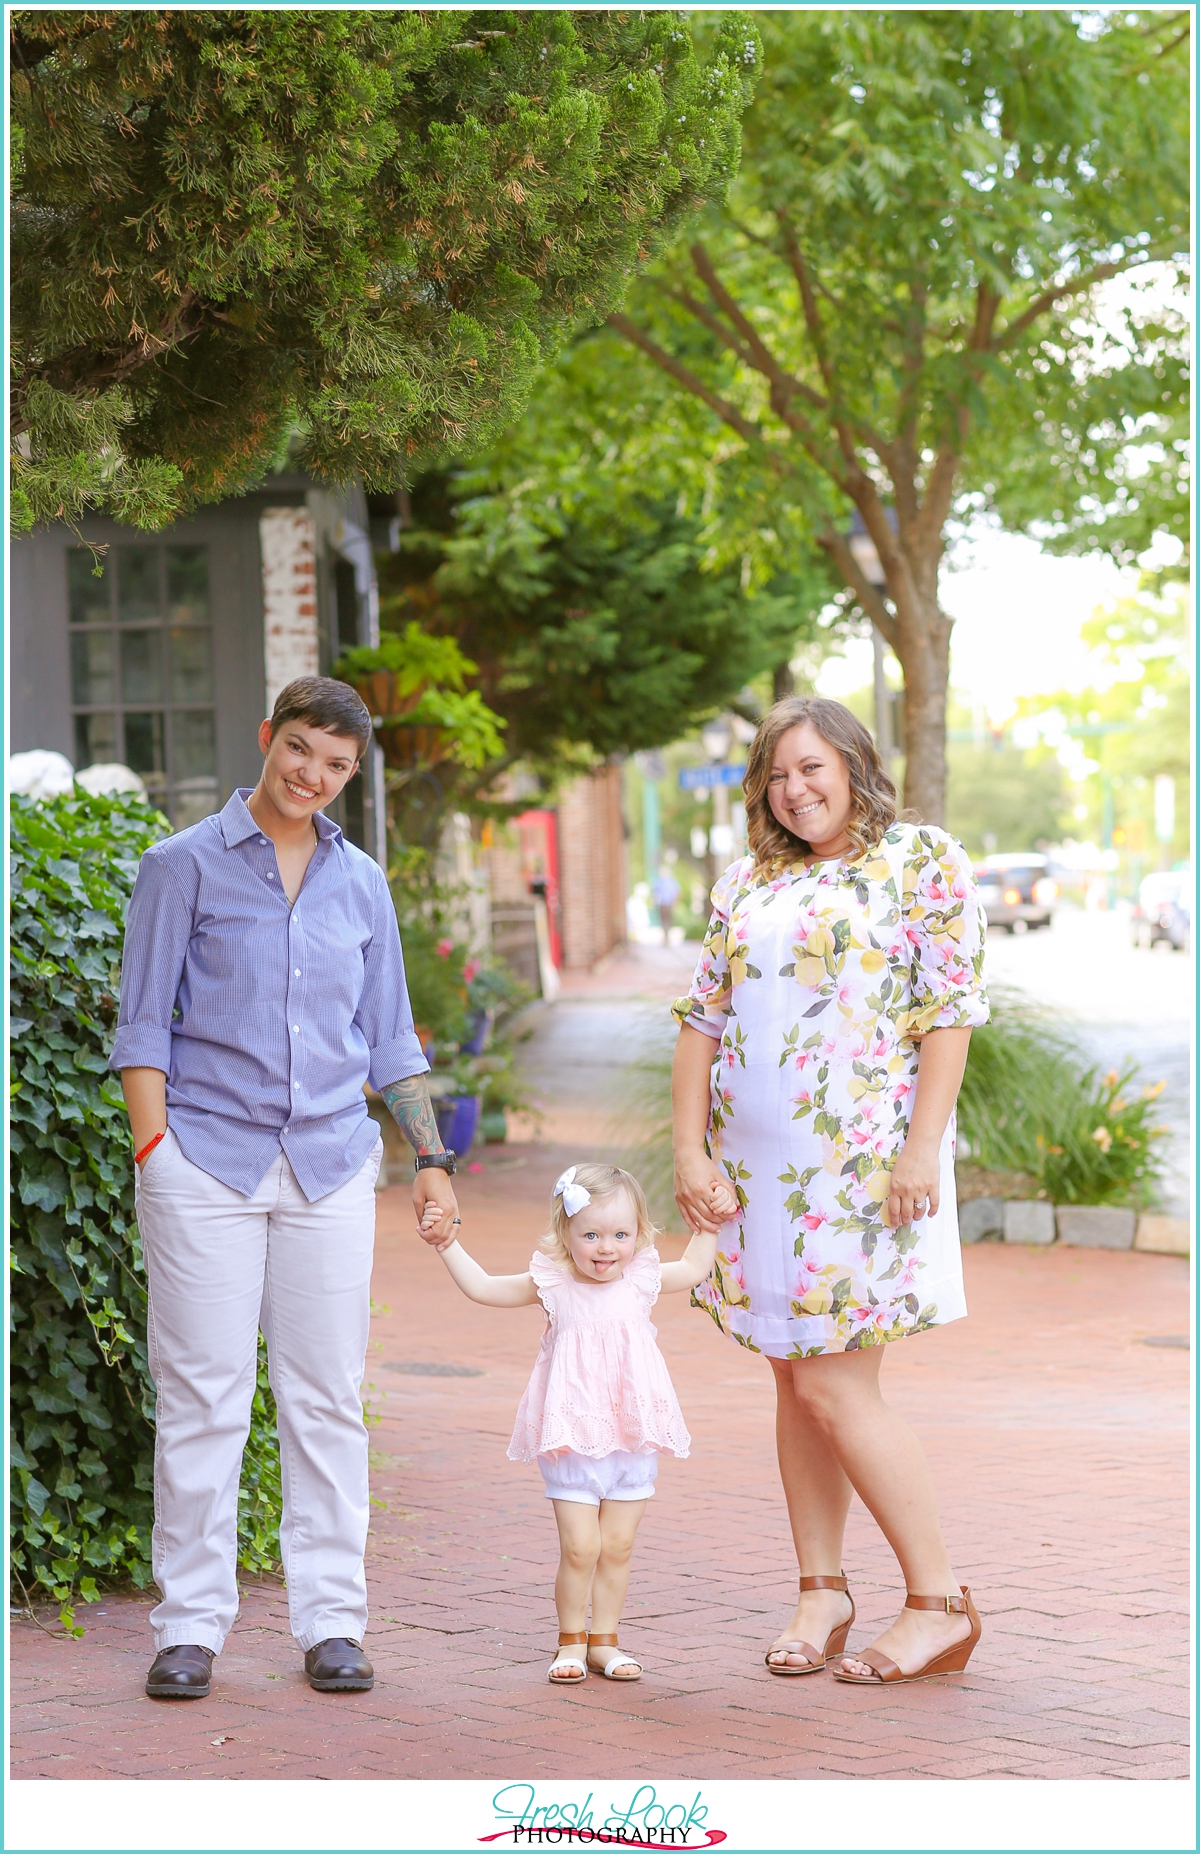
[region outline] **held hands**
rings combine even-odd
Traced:
[[[940,1200],[940,1146],[915,1141],[910,1137],[900,1152],[891,1175],[891,1190],[882,1210],[883,1220],[888,1227],[894,1229],[937,1213]]]
[[[675,1173],[675,1200],[690,1231],[714,1234],[737,1213],[737,1200],[720,1168],[704,1153],[677,1159]]]
[[[456,1239],[456,1221],[459,1217],[458,1205],[449,1175],[442,1168],[429,1166],[417,1171],[413,1187],[413,1202],[418,1221],[418,1232],[423,1240],[440,1251]]]

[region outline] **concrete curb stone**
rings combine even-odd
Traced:
[[[1003,1233],[1005,1242],[1041,1245],[1053,1243],[1055,1236],[1055,1210],[1052,1204],[1039,1200],[1014,1200],[1004,1202]]]
[[[958,1206],[960,1239],[966,1245],[992,1238],[999,1239],[1003,1236],[1004,1220],[1004,1200],[998,1197],[988,1196],[967,1200]]]
[[[1115,1206],[1071,1206],[1058,1206],[1056,1214],[1059,1240],[1069,1246],[1123,1250],[1133,1248],[1137,1219],[1134,1210]]]
[[[1133,1248],[1141,1252],[1189,1256],[1191,1249],[1190,1220],[1183,1218],[1146,1214],[1139,1218]]]

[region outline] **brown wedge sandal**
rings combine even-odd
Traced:
[[[838,1669],[833,1670],[835,1679],[851,1684],[901,1684],[964,1670],[981,1636],[981,1621],[973,1603],[968,1586],[961,1586],[961,1597],[906,1596],[905,1608],[968,1615],[972,1629],[968,1637],[933,1658],[915,1674],[904,1674],[898,1665],[879,1650],[869,1648],[852,1656],[876,1670],[872,1676],[863,1676]]]
[[[782,1676],[801,1676],[823,1671],[828,1657],[843,1652],[850,1628],[857,1613],[851,1596],[851,1615],[828,1635],[823,1652],[805,1641],[776,1643],[765,1657],[765,1663],[772,1674]],[[837,1576],[818,1576],[800,1577],[800,1592],[821,1589],[837,1590],[849,1594],[845,1572]],[[800,1666],[775,1665],[770,1656],[789,1653],[804,1654],[809,1665]]]

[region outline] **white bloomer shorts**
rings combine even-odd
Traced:
[[[617,1450],[600,1457],[585,1457],[571,1450],[537,1456],[538,1464],[544,1481],[546,1498],[599,1506],[605,1500],[636,1501],[653,1497],[658,1467],[658,1452],[639,1453]]]

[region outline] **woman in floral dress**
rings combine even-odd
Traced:
[[[677,1202],[691,1228],[718,1227],[717,1192],[733,1184],[740,1214],[722,1228],[714,1275],[692,1295],[728,1337],[769,1359],[777,1382],[779,1463],[801,1572],[800,1602],[766,1662],[773,1674],[813,1674],[843,1648],[854,1610],[841,1572],[843,1531],[852,1491],[857,1491],[896,1552],[909,1594],[897,1620],[871,1648],[840,1660],[837,1677],[878,1684],[964,1667],[980,1631],[970,1596],[956,1581],[941,1537],[929,1468],[917,1437],[881,1398],[878,1377],[886,1344],[966,1314],[953,1182],[954,1110],[972,1028],[988,1019],[982,977],[984,926],[966,853],[942,828],[896,821],[895,792],[866,729],[839,702],[788,697],[765,716],[750,751],[744,785],[751,854],[727,870],[713,890],[713,913],[690,994],[674,1006],[681,1025],[674,1079]]]

